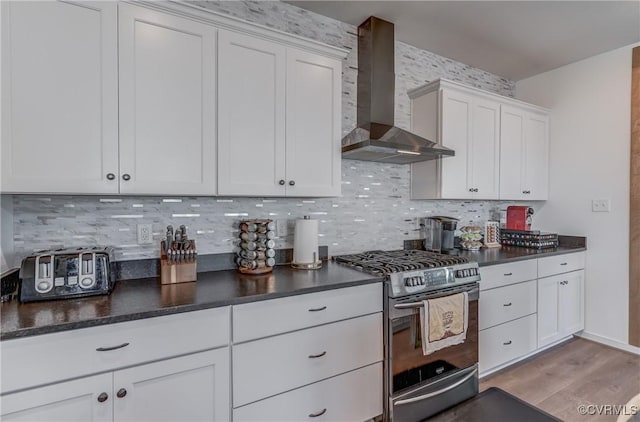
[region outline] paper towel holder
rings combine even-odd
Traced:
[[[312,238],[303,238],[301,231],[302,224],[311,221],[310,216],[304,216],[302,220],[297,220],[296,225],[296,231],[294,234],[294,241],[293,258],[291,264],[292,267],[298,269],[308,269],[306,270],[319,269],[322,267],[322,261],[318,259],[317,226],[309,232],[304,234]],[[308,247],[306,253],[309,254],[309,249],[314,250],[311,253],[312,261],[300,262],[296,262],[297,251]]]

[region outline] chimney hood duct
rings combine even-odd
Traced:
[[[430,160],[454,155],[454,151],[424,138],[394,126],[394,101],[395,91],[394,52],[394,24],[372,16],[358,27],[358,66],[357,89],[357,127],[342,139],[342,158],[348,159],[403,164]]]

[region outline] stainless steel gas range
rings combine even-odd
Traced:
[[[372,251],[350,255],[334,256],[335,261],[368,273],[385,278],[384,325],[385,357],[384,368],[385,420],[402,422],[423,420],[478,393],[478,302],[480,277],[477,264],[465,258],[416,250],[399,250],[395,251]],[[420,308],[424,306],[424,300],[452,295],[467,291],[469,307],[467,333],[465,341],[425,355],[422,348],[422,333],[420,319]]]

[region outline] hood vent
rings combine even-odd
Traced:
[[[375,17],[370,17],[358,27],[358,67],[357,90],[357,127],[342,139],[342,158],[347,159],[403,164],[430,160],[454,155],[454,151],[407,131],[394,126],[395,73],[394,68],[394,24]]]

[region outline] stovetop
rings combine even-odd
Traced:
[[[378,276],[387,276],[393,273],[423,269],[445,267],[469,262],[468,258],[451,255],[447,255],[418,250],[399,250],[389,251],[375,250],[357,254],[334,256],[334,261],[354,267],[359,270]]]
[[[480,277],[477,262],[471,262],[466,258],[453,255],[447,255],[417,250],[402,250],[386,251],[376,250],[356,254],[333,256],[334,261],[364,272],[380,277],[385,277],[390,283],[389,296],[394,297],[405,296],[452,287],[456,285],[479,281]]]

